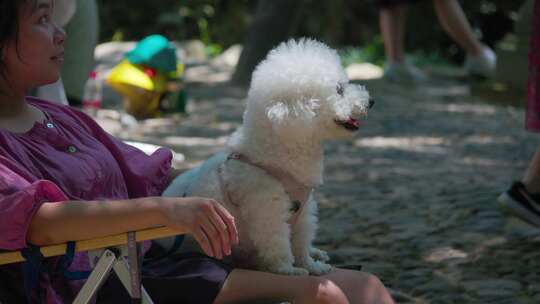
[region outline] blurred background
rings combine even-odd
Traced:
[[[102,128],[150,153],[161,145],[175,150],[175,167],[189,169],[199,165],[224,147],[230,134],[241,125],[249,78],[254,67],[274,45],[291,37],[308,36],[322,41],[337,49],[350,79],[366,86],[377,102],[364,126],[352,141],[327,144],[325,151],[325,183],[315,194],[320,205],[320,225],[316,245],[329,251],[334,265],[361,269],[377,274],[391,290],[398,303],[540,303],[540,231],[504,215],[497,206],[496,197],[522,175],[538,145],[538,138],[524,130],[525,107],[528,69],[527,62],[533,0],[495,0],[459,1],[477,37],[495,51],[498,60],[494,78],[485,79],[471,78],[462,70],[466,54],[445,33],[435,14],[432,1],[419,1],[409,6],[405,46],[409,61],[429,75],[429,81],[413,86],[393,83],[384,78],[385,54],[379,23],[379,9],[374,1],[257,0],[175,0],[133,1],[77,0],[77,11],[67,26],[66,60],[62,75],[70,103],[79,105],[85,91],[103,91],[103,101],[92,113]],[[174,67],[159,72],[160,62],[126,62],[126,55],[134,50],[147,51],[139,42],[149,36],[160,42],[156,33],[171,41],[170,46],[162,44],[162,50],[179,63],[175,75],[169,76]],[[121,76],[128,70],[140,78],[123,80]],[[96,79],[87,76],[91,70],[98,71]]]
[[[137,40],[151,33],[162,33],[172,40],[186,40],[197,39],[203,42],[209,55],[215,55],[234,44],[243,42],[249,27],[255,16],[257,1],[237,0],[195,0],[179,1],[171,0],[135,2],[126,0],[110,1],[100,0],[99,4],[100,20],[100,42],[112,41]],[[298,5],[290,5],[291,9],[297,10],[294,15],[296,20],[290,23],[290,36],[295,37],[301,36],[316,37],[335,47],[345,50],[345,61],[365,60],[381,64],[384,58],[383,46],[378,25],[378,9],[373,0],[355,1],[346,0],[326,1],[304,0]],[[463,52],[451,41],[438,24],[430,1],[425,1],[412,5],[407,27],[413,29],[406,36],[406,44],[415,46],[415,54],[420,60],[455,63],[463,60]],[[462,6],[479,37],[492,48],[514,29],[514,22],[518,17],[518,11],[524,1],[492,0],[461,1]],[[267,5],[278,4],[279,2],[259,0]],[[276,22],[287,22],[275,15]]]
[[[178,61],[186,67],[184,76],[189,81],[214,80],[246,87],[254,68],[272,47],[289,38],[308,37],[318,39],[338,50],[350,78],[354,80],[368,80],[382,77],[385,61],[384,43],[379,26],[379,6],[375,0],[355,1],[345,0],[327,1],[301,0],[295,1],[273,0],[191,0],[181,1],[169,0],[136,2],[125,0],[112,1],[96,0],[89,1],[73,0],[77,5],[76,13],[66,27],[68,37],[66,47],[68,51],[63,71],[63,77],[68,97],[73,105],[80,105],[84,94],[84,86],[90,71],[99,69],[101,79],[143,38],[157,34],[173,42]],[[527,78],[527,53],[533,0],[481,0],[477,1],[459,1],[477,39],[494,50],[498,59],[495,77],[486,82],[470,82],[470,88],[496,102],[503,100],[518,105],[522,104]],[[433,1],[418,1],[408,6],[408,14],[405,25],[404,46],[408,62],[432,76],[460,79],[466,76],[462,69],[467,54],[444,31],[436,16]],[[118,96],[110,97],[106,91],[104,102],[113,102]],[[212,69],[189,69],[208,63]]]
[[[243,42],[251,22],[255,17],[257,1],[239,0],[190,0],[182,1],[170,0],[135,2],[127,0],[108,1],[99,0],[100,24],[100,42],[138,40],[152,33],[163,33],[170,39],[179,41],[197,39],[203,42],[209,55],[216,55],[234,44]],[[349,50],[344,59],[348,61],[364,60],[381,64],[384,59],[382,40],[379,31],[377,6],[371,0],[359,1],[344,0],[326,1],[304,0],[291,8],[297,10],[296,19],[290,26],[291,37],[305,36],[318,38],[336,48]],[[463,53],[448,37],[438,23],[430,1],[423,1],[412,6],[408,20],[408,27],[412,29],[407,35],[407,45],[413,45],[419,60],[433,60],[454,63],[463,61]],[[477,1],[461,1],[462,6],[479,37],[489,45],[493,47],[514,29],[513,24],[518,16],[518,11],[524,1],[518,0],[481,0]],[[270,5],[280,2],[259,0]],[[276,21],[285,22],[276,14]]]

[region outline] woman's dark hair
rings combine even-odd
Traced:
[[[15,41],[16,46],[18,41],[18,31],[19,15],[19,11],[22,5],[30,1],[28,0],[0,0],[0,74],[5,80],[5,71],[6,73],[4,61],[3,63],[4,50],[6,46],[10,41]]]

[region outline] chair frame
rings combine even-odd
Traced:
[[[137,262],[133,263],[132,257],[137,260],[139,251],[135,243],[150,240],[173,236],[184,233],[182,231],[176,230],[166,227],[159,227],[113,235],[99,238],[77,241],[75,245],[75,252],[82,252],[87,251],[91,257],[99,257],[90,275],[74,300],[73,304],[85,304],[90,302],[101,286],[106,280],[111,272],[114,271],[130,295],[133,303],[153,304],[152,300],[140,282],[140,268]],[[24,262],[25,260],[20,251],[0,251],[0,265],[4,265],[14,263]],[[41,247],[40,250],[44,257],[52,257],[66,254],[67,244],[61,244]],[[122,252],[125,252],[125,244],[127,248],[128,260]]]

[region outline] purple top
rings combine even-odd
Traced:
[[[169,182],[172,154],[168,149],[159,149],[149,157],[143,152],[116,139],[104,131],[93,119],[81,112],[69,107],[29,97],[28,102],[42,111],[46,117],[45,122],[35,124],[30,131],[20,134],[10,132],[0,129],[0,250],[17,250],[27,246],[27,232],[33,215],[44,202],[56,202],[70,200],[105,200],[124,199],[160,195]],[[45,274],[40,279],[44,303],[63,303],[65,299],[53,286],[58,285]],[[88,257],[84,252],[76,255],[69,271],[89,270]],[[69,284],[75,294],[81,285],[80,281]],[[51,263],[56,259],[47,259]]]

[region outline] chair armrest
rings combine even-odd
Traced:
[[[77,241],[75,248],[76,252],[86,251],[123,245],[127,244],[128,240],[128,233],[123,233],[121,234],[113,235],[99,238]],[[138,242],[172,236],[185,233],[182,231],[173,229],[166,227],[160,227],[136,231],[136,241]],[[24,261],[25,260],[20,251],[10,251],[4,252],[0,251],[0,265],[15,263]],[[67,244],[63,244],[53,245],[41,247],[40,250],[44,257],[50,257],[64,255],[66,252]]]

